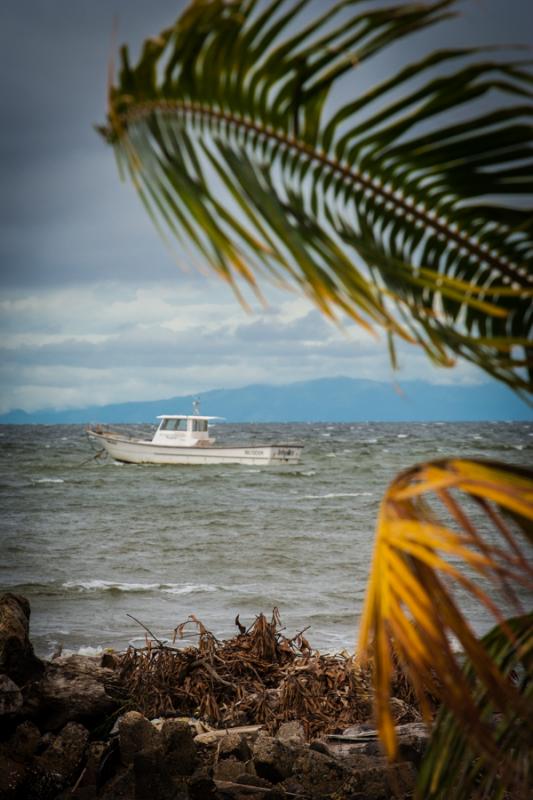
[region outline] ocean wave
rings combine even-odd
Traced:
[[[352,497],[373,496],[373,492],[362,491],[364,492],[357,492],[335,493],[330,493],[319,495],[303,495],[301,499],[329,499],[345,497]]]
[[[182,595],[197,593],[207,593],[219,591],[221,588],[210,584],[190,584],[186,585],[171,587],[162,589],[163,593]]]
[[[33,479],[33,483],[42,484],[49,483],[56,484],[60,484],[65,483],[65,480],[60,478],[41,478],[37,479]]]
[[[86,581],[68,581],[63,584],[63,588],[77,590],[80,592],[118,592],[130,593],[159,592],[168,594],[185,595],[195,593],[218,591],[218,587],[210,584],[178,584],[123,582],[94,579]]]

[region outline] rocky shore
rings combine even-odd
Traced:
[[[68,656],[46,661],[36,658],[29,637],[30,606],[25,598],[12,594],[0,595],[0,800],[122,800],[202,800],[299,798],[303,800],[380,800],[412,797],[418,767],[427,742],[427,732],[415,708],[399,696],[396,701],[400,760],[390,765],[382,755],[372,721],[370,697],[361,690],[360,702],[354,702],[350,664],[313,653],[306,642],[285,639],[261,616],[248,632],[239,623],[240,635],[222,645],[202,629],[198,647],[179,651],[157,646],[140,653],[106,654],[100,657]]]

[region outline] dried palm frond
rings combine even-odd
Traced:
[[[398,476],[390,486],[380,508],[372,570],[360,631],[360,649],[363,654],[372,645],[376,685],[376,710],[382,737],[390,756],[395,754],[394,724],[388,704],[395,657],[400,662],[416,691],[423,710],[429,715],[426,690],[440,698],[462,729],[473,750],[483,753],[486,758],[503,759],[498,739],[473,694],[471,677],[462,668],[463,653],[469,660],[471,670],[494,711],[520,719],[531,718],[531,705],[494,660],[484,641],[479,641],[461,611],[456,589],[468,594],[493,617],[511,646],[516,643],[513,628],[504,622],[505,608],[522,609],[521,597],[533,590],[533,565],[525,557],[533,538],[533,474],[527,470],[498,463],[451,459],[420,464]],[[447,520],[439,522],[437,505]]]

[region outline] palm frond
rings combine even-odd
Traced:
[[[494,663],[523,699],[523,706],[519,715],[513,710],[497,714],[484,686],[476,680],[475,671],[468,660],[462,671],[472,687],[472,693],[481,718],[492,727],[499,752],[498,760],[490,760],[472,746],[453,713],[443,706],[436,718],[428,749],[421,767],[417,789],[420,797],[429,800],[468,800],[472,797],[496,799],[510,795],[514,798],[529,798],[532,783],[533,721],[531,714],[533,706],[533,615],[525,615],[496,626],[482,640],[482,644]]]
[[[147,42],[135,67],[124,47],[118,85],[110,88],[107,126],[101,129],[155,220],[193,250],[235,288],[242,280],[256,290],[261,276],[296,284],[330,317],[348,316],[363,324],[385,328],[393,349],[396,336],[423,346],[436,363],[450,365],[457,356],[468,360],[520,391],[531,392],[533,371],[531,340],[533,280],[530,269],[533,246],[533,214],[524,203],[533,186],[532,77],[529,63],[466,49],[447,49],[417,58],[375,87],[335,104],[337,83],[408,36],[452,15],[456,0],[362,8],[358,0],[338,0],[320,17],[310,18],[309,0],[275,0],[265,8],[254,0],[194,0],[172,27]],[[498,107],[486,107],[495,92],[501,98]],[[465,120],[460,119],[469,103],[473,109]]]
[[[524,554],[533,541],[533,472],[499,463],[452,459],[421,464],[398,476],[387,490],[379,515],[372,569],[361,623],[359,648],[362,655],[372,646],[375,669],[377,719],[389,755],[396,753],[394,726],[388,704],[395,660],[401,662],[427,713],[426,692],[440,698],[474,752],[482,753],[485,758],[501,761],[499,733],[491,727],[479,699],[481,693],[489,708],[506,716],[531,719],[533,706],[511,682],[499,663],[489,658],[491,639],[479,641],[461,613],[458,593],[466,594],[499,623],[511,649],[518,644],[512,626],[505,625],[503,609],[508,606],[521,613],[521,597],[533,590],[533,567]],[[471,664],[466,674],[462,667],[463,653]]]

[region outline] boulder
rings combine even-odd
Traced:
[[[23,705],[23,696],[21,691],[17,684],[6,674],[0,674],[0,718],[17,714],[21,709]]]
[[[135,800],[176,800],[177,791],[164,756],[162,747],[157,746],[134,753],[133,766],[135,785]]]
[[[24,693],[24,706],[21,713],[36,720],[42,730],[57,731],[72,721],[80,722],[90,727],[96,724],[115,709],[118,704],[107,693],[104,683],[112,677],[112,671],[99,667],[92,659],[81,656],[72,656],[65,658],[59,658],[46,664],[44,674],[40,680],[32,683]]]
[[[415,787],[417,774],[412,764],[405,762],[391,764],[385,763],[364,769],[356,770],[344,781],[340,795],[355,800],[386,800],[412,798]],[[321,795],[311,795],[317,798]]]
[[[18,725],[11,737],[6,741],[6,750],[9,756],[14,759],[21,762],[25,762],[32,758],[36,751],[41,739],[41,735],[39,729],[31,721],[26,721]]]
[[[305,795],[314,800],[318,800],[339,793],[339,797],[343,796],[340,791],[353,773],[349,768],[339,761],[315,750],[305,749],[300,754],[294,763],[293,772],[299,783],[303,786]]]
[[[282,723],[279,728],[277,734],[277,738],[282,742],[288,745],[300,746],[305,744],[306,738],[304,729],[301,723],[295,720],[293,721]]]
[[[239,782],[237,781],[245,772],[245,765],[234,757],[230,757],[217,762],[214,767],[213,772],[213,778],[217,781]]]
[[[169,719],[164,721],[161,730],[162,745],[167,763],[173,775],[191,775],[194,771],[196,760],[196,746],[194,742],[194,735],[188,721],[177,719]]]
[[[135,711],[131,711],[123,715],[119,721],[119,745],[121,760],[123,764],[128,765],[133,763],[135,755],[141,751],[154,749],[161,745],[161,735],[141,713]]]
[[[242,734],[230,732],[219,741],[217,752],[217,759],[222,760],[233,757],[240,761],[248,761],[251,757],[252,753],[246,737]]]
[[[206,770],[202,769],[194,774],[189,781],[188,790],[190,800],[219,800],[220,796],[215,783],[213,779]]]
[[[371,757],[376,757],[382,754],[382,750],[377,730],[362,724],[352,726],[344,731],[342,736],[330,736],[329,746],[336,757],[349,756],[355,752]],[[396,726],[395,728],[398,744],[398,760],[403,761],[409,761],[419,766],[425,752],[430,734],[428,727],[423,722],[413,722]]]
[[[65,785],[78,777],[85,754],[89,738],[89,732],[80,724],[71,722],[67,724],[48,746],[41,755],[37,756],[35,760],[40,770],[47,773],[53,773],[60,778],[60,783]]]
[[[253,751],[253,761],[257,775],[264,778],[272,783],[277,783],[290,776],[293,770],[294,754],[292,750],[280,741],[264,733],[260,733],[254,744]]]
[[[29,637],[30,605],[24,597],[11,593],[0,594],[0,673],[4,673],[20,687],[41,675],[44,669],[43,662],[35,656]]]
[[[3,800],[9,800],[24,796],[23,791],[23,787],[26,782],[27,776],[27,769],[26,765],[17,760],[11,758],[7,752],[0,750],[0,798]]]

